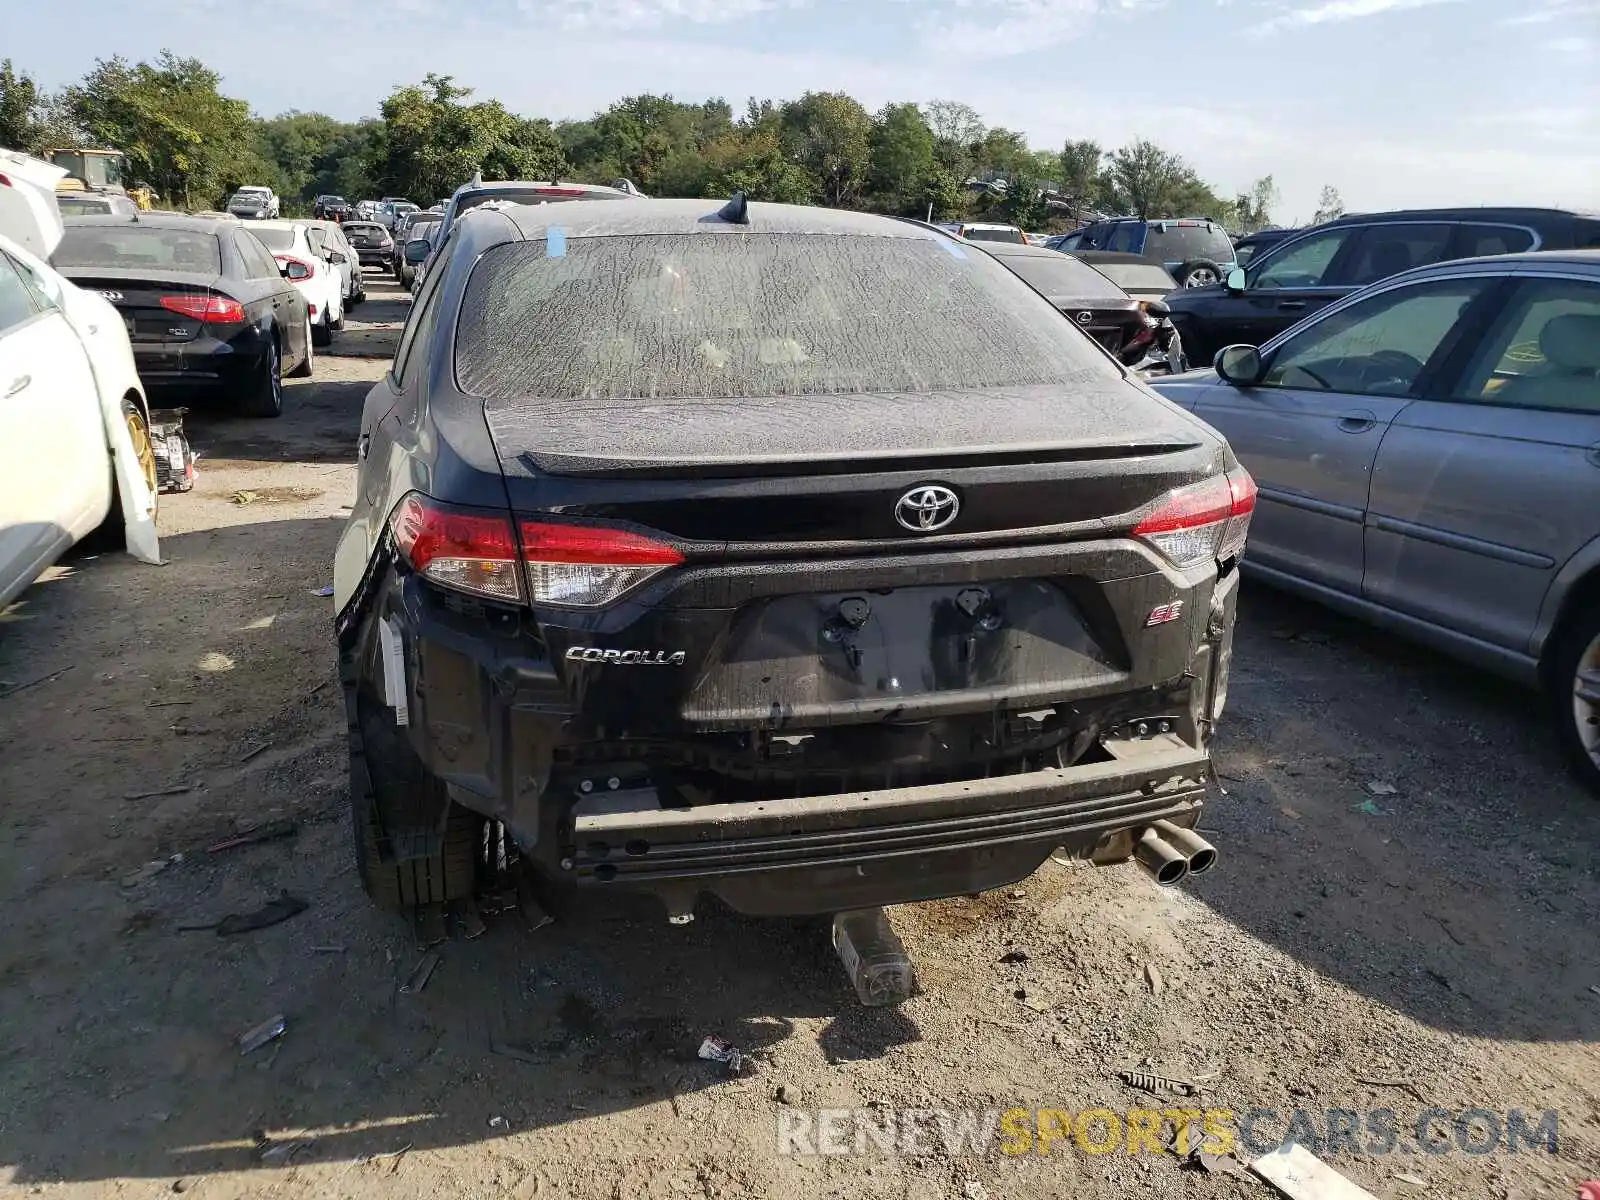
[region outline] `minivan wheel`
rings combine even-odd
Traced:
[[[1561,737],[1575,772],[1595,793],[1600,793],[1600,609],[1579,618],[1564,636],[1552,665],[1551,686]]]
[[[1220,282],[1222,277],[1221,269],[1217,264],[1206,261],[1196,261],[1181,265],[1176,275],[1177,284],[1185,288],[1195,288],[1213,286]]]

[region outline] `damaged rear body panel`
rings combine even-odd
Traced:
[[[1025,877],[1057,846],[1104,862],[1126,858],[1153,821],[1193,826],[1204,800],[1210,730],[1224,698],[1248,480],[1216,434],[1127,378],[1044,302],[991,262],[967,260],[912,225],[753,204],[750,234],[705,228],[688,201],[582,205],[586,220],[662,224],[636,236],[564,229],[554,256],[551,215],[474,214],[459,224],[418,301],[393,375],[367,399],[362,488],[335,565],[341,659],[352,725],[366,759],[399,754],[443,792],[373,783],[384,857],[437,853],[443,796],[503,825],[542,870],[582,886],[647,888],[680,913],[706,891],[749,913],[827,912],[983,890]],[[950,297],[908,320],[895,287]]]

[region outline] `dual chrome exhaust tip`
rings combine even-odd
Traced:
[[[1191,874],[1199,875],[1211,869],[1217,861],[1218,851],[1210,843],[1190,829],[1178,827],[1165,819],[1153,823],[1143,831],[1135,845],[1135,856],[1139,863],[1152,874],[1160,886],[1173,886]]]

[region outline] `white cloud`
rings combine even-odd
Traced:
[[[734,23],[774,9],[807,7],[809,0],[518,0],[518,8],[524,13],[552,20],[562,29],[572,31],[591,30],[617,32],[650,31],[676,25],[708,25]]]
[[[1458,3],[1462,0],[1319,0],[1303,7],[1294,7],[1254,27],[1249,32],[1257,36],[1289,28],[1319,25],[1354,20],[1447,3]]]
[[[1095,26],[1099,17],[1133,13],[1164,4],[1167,0],[952,0],[947,4],[918,4],[926,13],[918,22],[923,48],[943,59],[976,60],[1008,57],[1036,51],[1103,31]]]

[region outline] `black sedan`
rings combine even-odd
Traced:
[[[64,237],[52,257],[52,266],[80,287],[97,292],[117,308],[126,324],[140,378],[151,395],[174,394],[187,398],[215,397],[245,416],[276,417],[282,412],[282,375],[310,376],[313,366],[310,319],[304,299],[293,285],[295,263],[281,268],[249,229],[234,222],[188,216],[143,213],[135,217],[66,218]]]
[[[1161,299],[1134,297],[1101,272],[1071,256],[1044,247],[985,242],[981,247],[1041,294],[1125,366],[1137,367],[1153,355],[1165,355],[1174,333]]]
[[[343,232],[357,254],[361,267],[376,267],[386,270],[393,270],[394,242],[388,230],[376,221],[350,220],[343,223]]]

